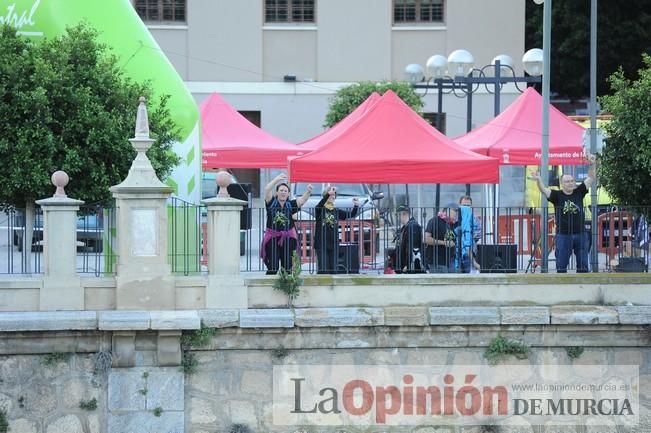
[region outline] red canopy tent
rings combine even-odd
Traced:
[[[497,159],[482,156],[465,149],[461,149],[451,140],[436,130],[409,107],[393,91],[387,91],[376,104],[368,108],[367,112],[345,130],[309,154],[289,160],[289,171],[292,182],[404,183],[497,183],[499,179]]]
[[[309,149],[301,149],[296,145],[282,140],[271,135],[254,125],[235,110],[217,93],[213,93],[208,99],[201,104],[202,134],[202,163],[203,169],[231,168],[286,168],[288,157],[301,155]]]
[[[458,144],[481,154],[497,157],[502,165],[539,165],[541,157],[542,135],[542,97],[536,90],[530,87],[515,101],[505,110],[491,121],[453,140]],[[549,117],[549,165],[577,165],[586,164],[583,155],[583,138],[584,128],[574,122],[550,104]]]
[[[330,128],[318,135],[310,139],[298,144],[302,149],[311,150],[316,149],[329,142],[348,128],[367,113],[369,109],[379,101],[381,97],[377,92],[373,92],[370,96],[348,115]]]

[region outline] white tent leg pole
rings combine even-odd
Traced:
[[[494,208],[493,212],[494,218],[494,228],[495,226],[494,235],[494,242],[495,244],[499,243],[498,229],[499,225],[499,217],[498,213],[499,205],[499,184],[494,184],[494,193],[493,197],[494,203]]]
[[[483,236],[485,241],[488,241],[488,235],[490,233],[492,238],[493,229],[492,228],[493,223],[492,212],[492,192],[491,185],[487,184],[484,187],[484,195],[485,199],[484,212],[484,219],[483,223],[485,224]]]

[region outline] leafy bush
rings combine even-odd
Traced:
[[[84,410],[91,411],[93,411],[97,409],[97,398],[93,398],[89,400],[81,400],[79,404],[79,407]]]
[[[228,429],[228,433],[251,433],[251,430],[247,425],[243,424],[231,424]]]
[[[0,433],[7,433],[9,430],[9,424],[6,411],[4,409],[0,409]]]
[[[294,299],[300,295],[300,287],[303,283],[303,281],[300,277],[301,271],[301,261],[296,252],[293,252],[292,257],[292,268],[290,272],[281,267],[278,273],[278,279],[273,283],[273,288],[282,292],[288,296],[288,307],[291,307]]]
[[[42,360],[42,364],[47,367],[52,367],[56,366],[59,362],[66,362],[71,358],[71,353],[54,352],[44,356]]]
[[[212,328],[206,327],[202,320],[200,329],[188,331],[184,331],[181,337],[181,344],[185,347],[200,347],[205,346],[209,344],[212,338],[217,332],[217,328]]]
[[[198,366],[198,362],[196,358],[192,353],[185,351],[183,353],[181,365],[181,369],[186,375],[191,375],[197,372]]]
[[[580,346],[574,346],[570,347],[566,347],[566,352],[569,358],[572,359],[577,359],[583,354],[584,350],[584,348]]]
[[[502,359],[508,356],[514,356],[518,359],[527,359],[530,351],[529,347],[520,342],[507,339],[500,335],[492,339],[484,355],[490,365],[495,365]]]
[[[644,67],[638,71],[640,79],[632,81],[626,78],[621,68],[608,79],[614,94],[600,98],[605,111],[613,115],[612,120],[604,125],[607,141],[600,158],[599,180],[614,200],[620,204],[634,207],[651,205],[651,196],[647,188],[651,181],[651,125],[648,121],[651,115],[651,56],[643,54]],[[639,208],[640,211],[649,213],[648,209]]]
[[[392,90],[408,105],[418,113],[422,108],[423,103],[421,98],[408,83],[399,81],[381,82],[365,81],[343,87],[338,90],[331,101],[329,111],[326,116],[324,127],[330,127],[337,123],[353,111],[374,92],[376,92],[382,95],[388,90]]]

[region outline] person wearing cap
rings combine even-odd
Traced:
[[[396,232],[395,237],[395,268],[396,272],[407,273],[415,273],[422,272],[422,261],[421,257],[422,239],[422,228],[411,215],[410,207],[401,204],[397,209],[399,220],[402,225]]]
[[[315,222],[314,243],[317,256],[317,274],[327,274],[336,273],[339,250],[339,220],[343,220],[357,216],[360,204],[358,197],[353,198],[353,208],[349,210],[339,209],[335,207],[335,201],[337,194],[337,187],[328,185],[321,200],[315,207]]]
[[[441,209],[436,216],[429,220],[426,226],[425,233],[425,243],[427,246],[427,254],[429,270],[432,273],[451,273],[455,272],[456,236],[455,231],[457,223],[459,205],[451,201],[446,207]]]

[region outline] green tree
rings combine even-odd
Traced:
[[[365,81],[340,88],[331,101],[329,111],[326,116],[324,127],[331,127],[352,112],[374,92],[376,92],[382,95],[388,90],[392,90],[408,105],[418,112],[422,109],[423,103],[421,98],[408,83],[394,81],[388,82],[377,82]]]
[[[612,94],[601,98],[604,109],[613,115],[613,119],[605,125],[607,143],[603,150],[599,172],[599,179],[613,198],[623,205],[644,206],[651,206],[651,196],[648,189],[651,184],[651,116],[651,56],[645,53],[642,57],[644,66],[638,72],[639,78],[633,81],[626,78],[624,72],[621,68],[609,78]]]
[[[16,29],[6,25],[0,28],[0,154],[3,184],[0,190],[0,204],[5,207],[25,207],[27,225],[33,221],[34,201],[52,195],[51,174],[57,170],[65,170],[71,178],[66,190],[69,196],[83,200],[87,203],[106,203],[112,199],[108,187],[123,181],[136,153],[127,139],[134,135],[135,115],[139,96],[153,97],[148,83],[136,83],[125,77],[115,56],[111,54],[108,48],[97,41],[97,31],[83,24],[68,29],[66,34],[60,37],[34,42],[16,34]],[[150,125],[155,142],[148,155],[160,178],[165,178],[180,160],[171,150],[172,142],[179,139],[178,129],[170,117],[167,105],[168,96],[160,96],[150,107]],[[27,227],[26,238],[31,243],[31,227]]]
[[[639,53],[651,52],[651,0],[638,0],[633,2],[617,0],[599,0],[598,7],[597,55],[598,59],[597,78],[598,94],[603,95],[609,93],[607,78],[621,67],[627,77],[634,78],[637,70],[642,66]],[[551,90],[569,98],[579,98],[589,96],[590,0],[554,0],[552,9]],[[527,49],[538,47],[542,49],[542,36],[543,6],[526,0],[526,17],[525,44]]]

